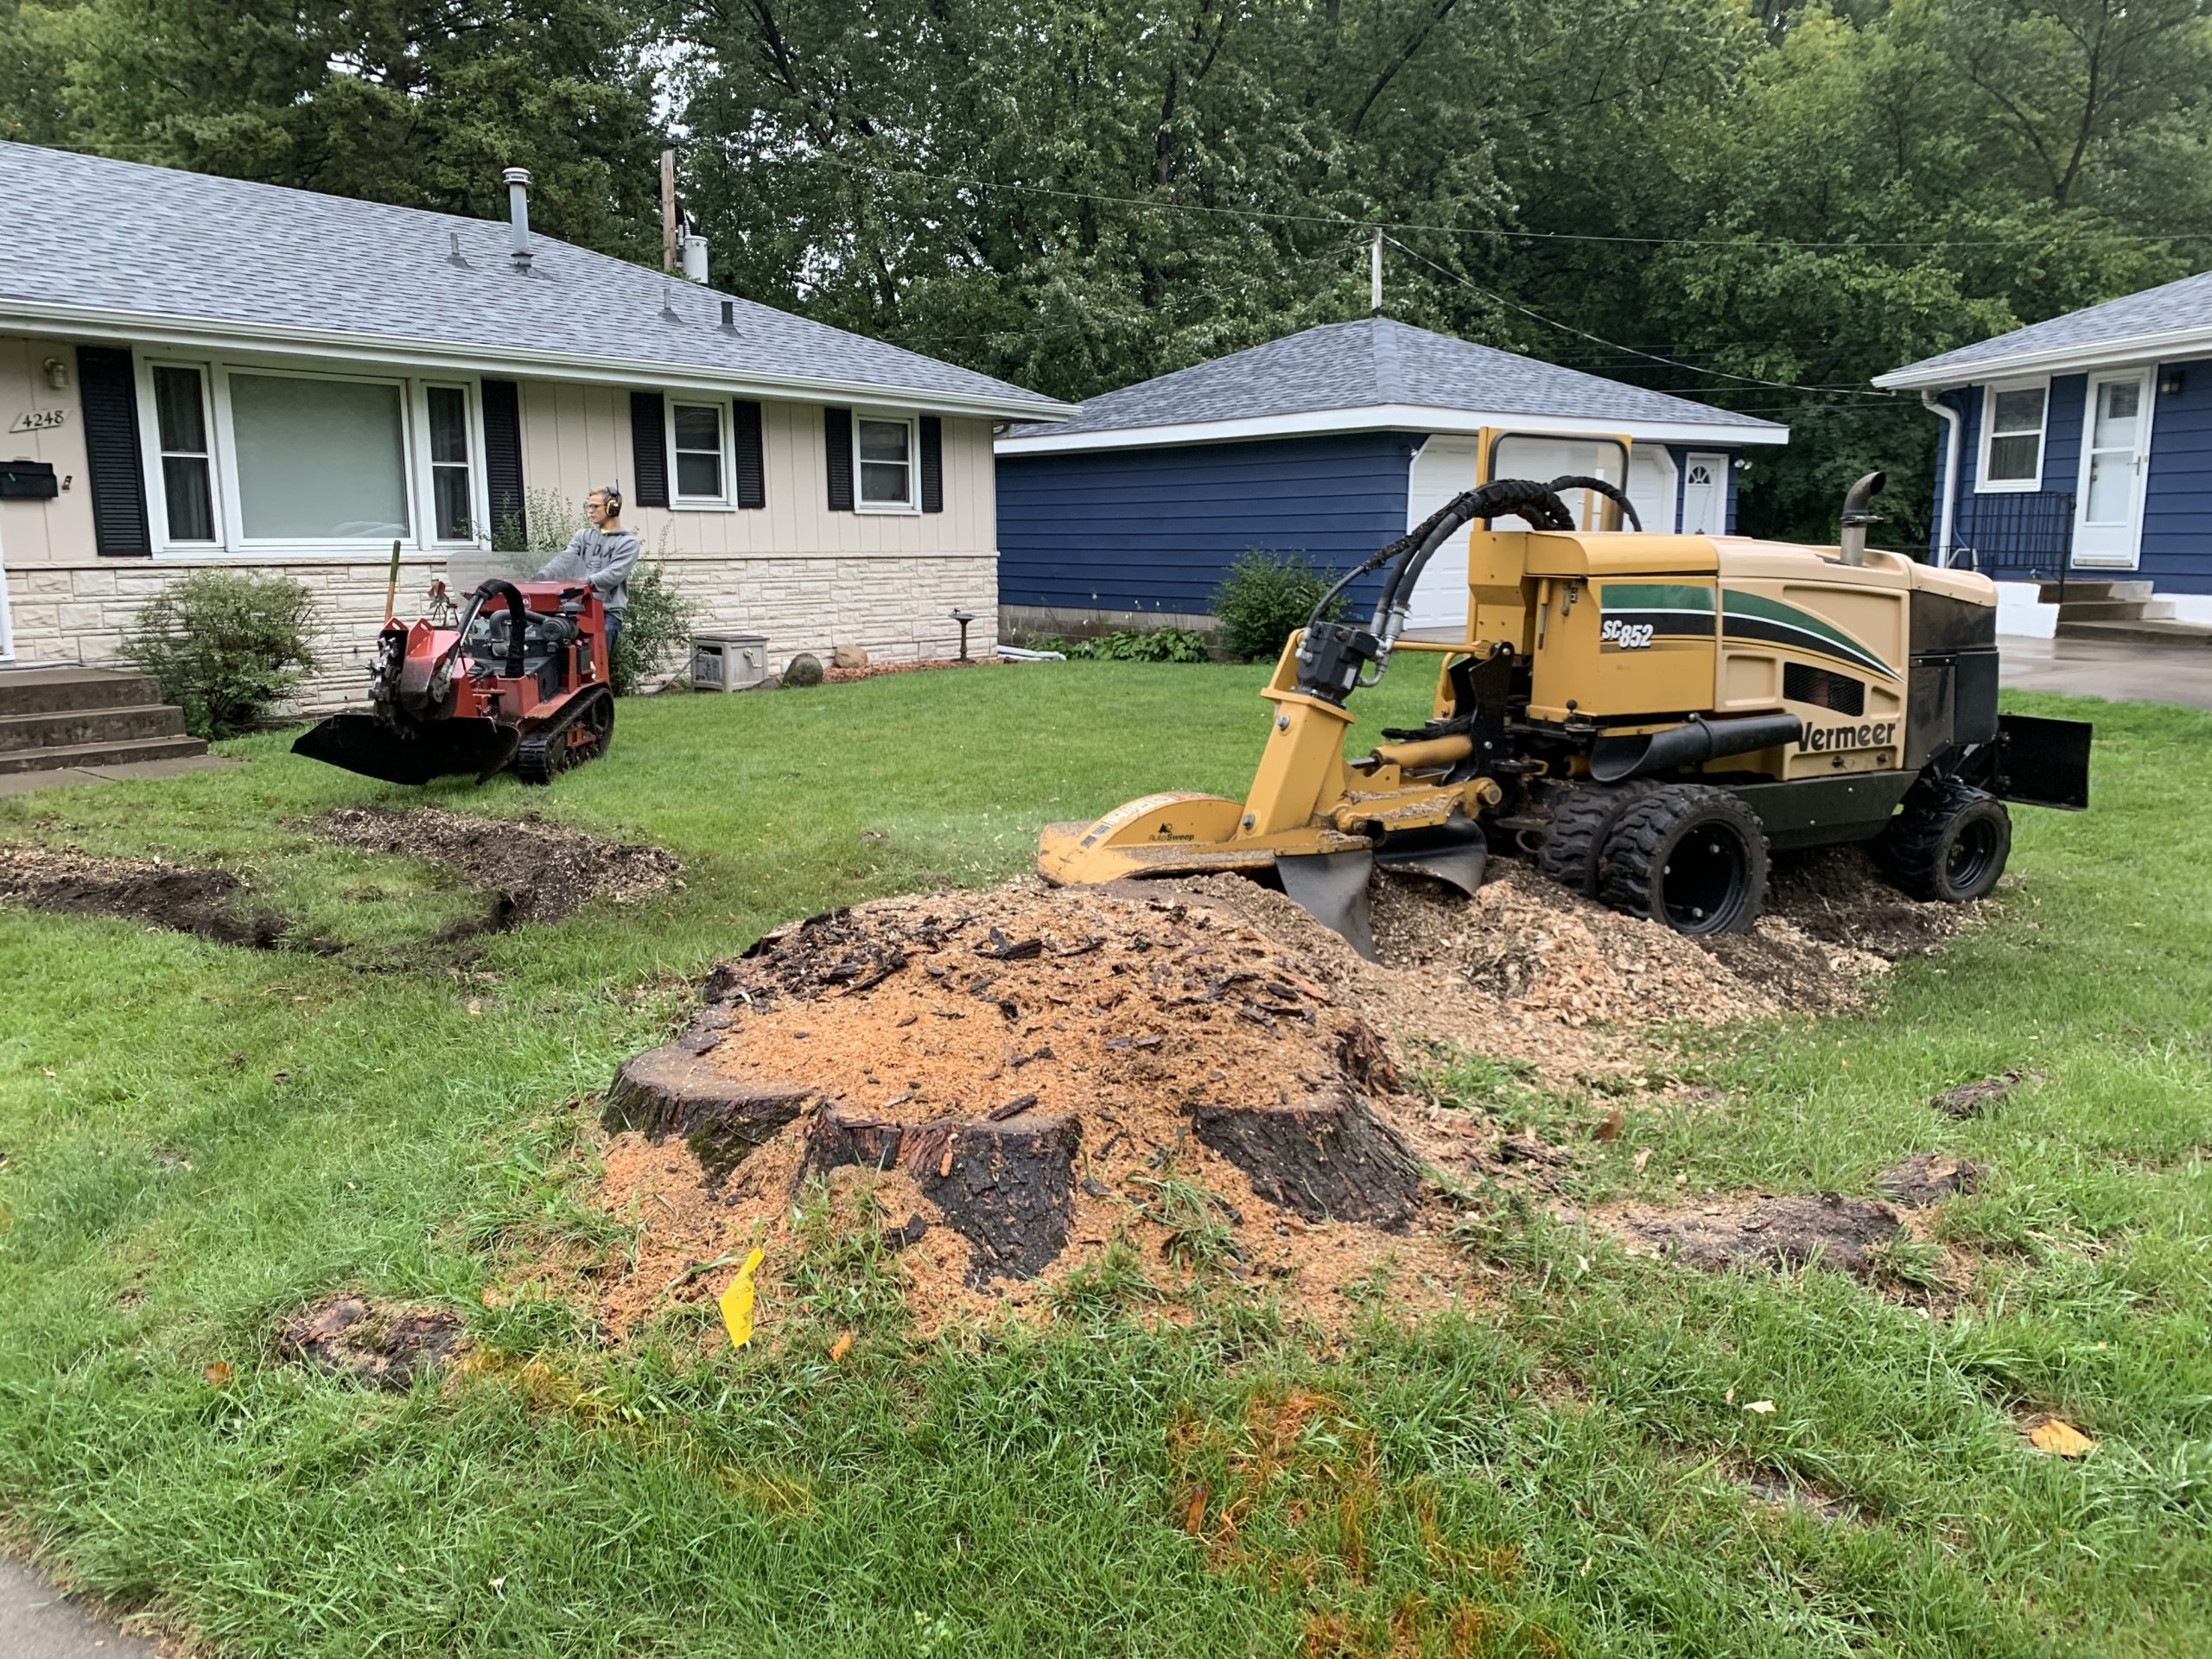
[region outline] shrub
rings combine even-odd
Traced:
[[[672,659],[685,657],[701,612],[700,603],[670,581],[664,563],[647,563],[642,558],[633,569],[627,583],[628,597],[622,629],[613,652],[609,672],[613,689],[617,696],[635,695]]]
[[[502,515],[492,535],[493,550],[502,552],[552,554],[564,550],[575,531],[587,522],[580,511],[556,490],[528,487],[525,491],[523,509],[519,514],[511,512]]]
[[[1059,650],[1071,658],[1158,663],[1200,663],[1211,660],[1205,637],[1194,630],[1168,627],[1147,631],[1132,628],[1120,629],[1088,639],[1053,640],[1043,648]]]
[[[1252,548],[1239,555],[1213,597],[1213,611],[1224,624],[1222,643],[1230,654],[1247,660],[1271,660],[1280,654],[1290,633],[1301,627],[1337,575],[1333,570],[1316,569],[1303,553]],[[1324,610],[1320,620],[1330,620],[1341,614],[1342,602],[1338,598]]]
[[[124,658],[159,681],[163,699],[181,708],[188,732],[209,739],[230,736],[252,727],[267,709],[289,694],[317,664],[309,642],[315,622],[314,596],[304,584],[289,578],[205,569],[174,583],[141,606],[120,646]]]

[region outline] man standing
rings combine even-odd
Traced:
[[[619,487],[611,486],[593,490],[587,498],[586,512],[590,524],[575,533],[566,549],[537,573],[537,580],[582,580],[596,590],[607,611],[607,650],[611,660],[628,600],[626,582],[641,554],[638,537],[620,523],[622,499]]]

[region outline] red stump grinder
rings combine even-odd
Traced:
[[[446,775],[474,773],[480,784],[512,765],[526,784],[546,784],[559,772],[606,753],[614,721],[604,606],[589,587],[491,580],[476,588],[454,626],[389,620],[378,637],[371,687],[372,712],[340,714],[325,720],[296,741],[293,752],[385,781],[416,785]]]

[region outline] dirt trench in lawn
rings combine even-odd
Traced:
[[[502,1295],[534,1279],[587,1296],[613,1340],[688,1305],[703,1312],[757,1247],[764,1332],[799,1293],[816,1206],[881,1239],[918,1334],[1008,1313],[1036,1318],[1089,1295],[1119,1294],[1183,1318],[1207,1287],[1277,1298],[1287,1313],[1335,1329],[1378,1299],[1411,1316],[1480,1293],[1482,1270],[1454,1243],[1455,1188],[1516,1189],[1544,1204],[1618,1120],[1618,1102],[1690,1093],[1668,1076],[1669,1028],[1853,1007],[1897,958],[1938,947],[1976,912],[1913,902],[1885,886],[1859,852],[1802,856],[1779,868],[1770,913],[1749,936],[1702,942],[1603,909],[1510,860],[1472,899],[1415,880],[1387,879],[1375,893],[1379,963],[1365,962],[1281,894],[1235,876],[1058,891],[1028,877],[992,890],[890,898],[779,929],[713,971],[692,1020],[670,1042],[625,1062],[600,1106],[598,1204],[632,1231],[620,1258],[518,1260]],[[1698,1266],[1734,1259],[1872,1271],[1881,1241],[1908,1224],[1880,1199],[1785,1211],[1792,1243],[1777,1250],[1756,1215],[1737,1257],[1686,1233],[1667,1251]],[[1452,1044],[1586,1112],[1549,1141],[1433,1086]],[[1633,1248],[1665,1243],[1624,1215],[1615,1228]]]

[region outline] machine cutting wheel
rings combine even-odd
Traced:
[[[614,728],[604,607],[591,588],[493,580],[480,585],[454,625],[389,620],[379,636],[371,677],[370,711],[328,717],[295,741],[294,752],[385,781],[417,785],[443,776],[474,774],[480,784],[512,765],[524,784],[546,784],[560,772],[606,753]]]

